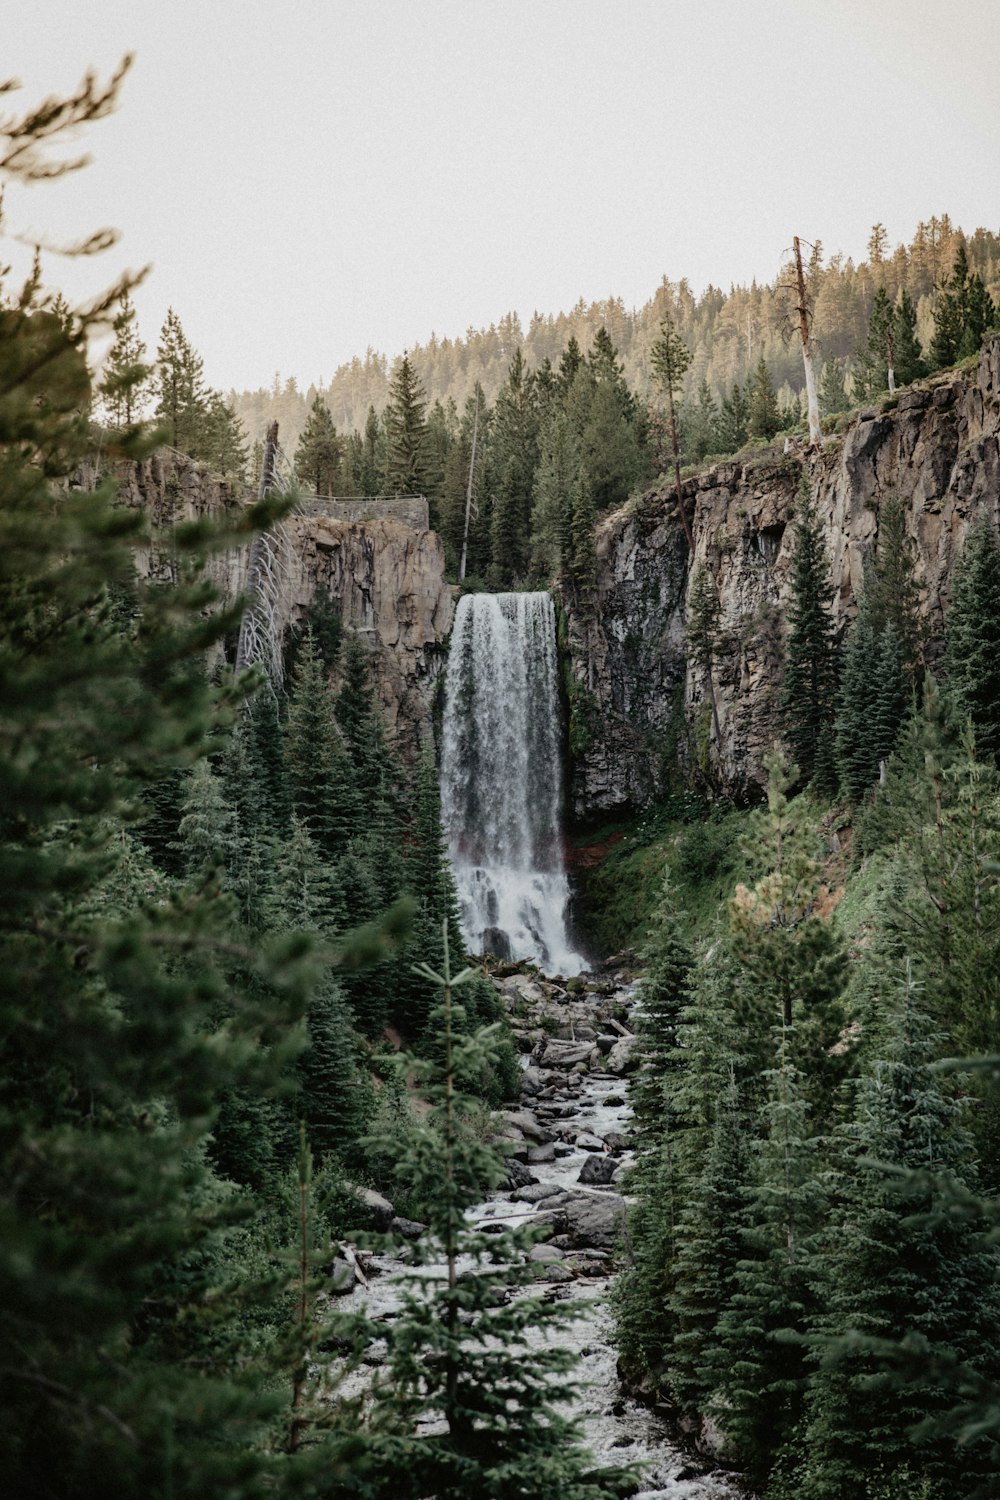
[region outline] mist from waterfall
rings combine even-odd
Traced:
[[[448,662],[442,750],[442,815],[461,906],[465,939],[471,951],[534,961],[546,974],[576,974],[586,961],[570,947],[565,922],[569,893],[561,840],[562,801],[559,686],[554,608],[548,593],[465,594],[458,603]]]

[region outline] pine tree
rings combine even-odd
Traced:
[[[295,456],[295,468],[298,478],[318,496],[328,498],[344,491],[343,469],[344,449],[328,407],[317,393],[313,401],[306,426],[300,437]]]
[[[546,581],[557,575],[572,553],[570,532],[574,489],[578,480],[580,461],[579,444],[564,407],[560,405],[553,410],[542,438],[540,458],[535,478],[532,520],[532,572],[539,580]]]
[[[670,1389],[681,1410],[703,1413],[715,1402],[724,1376],[721,1318],[732,1305],[738,1289],[738,1270],[744,1257],[751,1169],[749,1143],[741,1112],[735,1078],[731,1075],[729,1084],[715,1104],[715,1116],[710,1142],[699,1173],[687,1188],[678,1221],[670,1301],[674,1322],[670,1351]]]
[[[667,399],[668,421],[674,465],[675,495],[678,517],[687,540],[689,555],[694,556],[694,545],[690,525],[683,501],[681,485],[680,443],[677,402],[685,374],[691,363],[691,352],[675,329],[672,319],[668,314],[661,323],[660,335],[650,351],[650,361],[655,378]]]
[[[390,381],[388,401],[385,412],[386,446],[385,477],[389,494],[427,494],[430,488],[429,458],[426,416],[426,399],[422,384],[406,354]]]
[[[944,1090],[929,1066],[939,1042],[918,1007],[914,984],[907,979],[887,1021],[879,1055],[859,1086],[853,1122],[841,1131],[843,1161],[837,1202],[824,1245],[824,1308],[816,1323],[823,1363],[811,1380],[802,1445],[805,1454],[798,1492],[807,1500],[837,1500],[847,1493],[860,1493],[877,1478],[885,1493],[969,1494],[995,1472],[996,1448],[981,1439],[960,1447],[948,1436],[914,1435],[913,1428],[943,1414],[948,1398],[934,1377],[894,1384],[876,1378],[879,1366],[869,1343],[917,1337],[948,1357],[1000,1374],[1000,1300],[996,1287],[996,1264],[974,1222],[942,1213],[942,1196],[931,1175],[949,1176],[960,1194],[962,1177],[974,1171],[971,1143],[959,1121],[960,1104]]]
[[[963,241],[958,248],[952,273],[940,288],[934,315],[934,333],[930,350],[930,361],[933,368],[940,368],[952,365],[960,355],[965,330],[964,307],[966,300],[969,268],[965,245]]]
[[[310,632],[306,635],[298,655],[293,678],[285,744],[285,762],[292,808],[327,859],[340,856],[358,825],[357,794],[352,767],[336,722],[334,700]]]
[[[154,377],[155,417],[164,427],[166,440],[171,446],[190,456],[199,456],[205,429],[206,394],[203,377],[203,363],[186,338],[178,317],[171,307],[168,312],[160,335]]]
[[[975,519],[967,532],[963,553],[954,573],[951,603],[946,618],[948,683],[960,712],[969,716],[974,726],[978,750],[996,757],[1000,751],[1000,537],[995,523],[984,513]]]
[[[673,889],[668,876],[664,881],[659,901],[653,911],[642,955],[645,967],[638,993],[637,1033],[640,1039],[640,1065],[630,1090],[639,1141],[653,1140],[661,1127],[665,1108],[664,1087],[668,1070],[677,1066],[678,1032],[682,1012],[688,1000],[688,983],[694,958],[683,935],[683,915],[676,907]]]
[[[823,366],[818,395],[822,416],[832,416],[849,410],[851,403],[845,388],[845,371],[842,361],[835,359],[828,359]]]
[[[146,402],[145,390],[150,378],[150,367],[144,363],[146,348],[138,332],[134,306],[127,290],[122,297],[118,313],[113,323],[114,341],[106,357],[99,393],[113,431],[128,428],[142,417]]]
[[[706,690],[711,708],[717,750],[723,744],[714,683],[713,662],[719,641],[719,603],[714,581],[703,565],[699,564],[696,568],[691,583],[688,602],[685,638],[691,660],[704,674]]]
[[[833,624],[827,604],[831,594],[828,559],[823,534],[812,497],[803,482],[795,515],[792,569],[784,675],[780,702],[785,738],[804,779],[828,788],[832,780],[832,738],[837,680],[837,656]]]
[[[275,1408],[245,1359],[218,1359],[204,1337],[192,1358],[192,1326],[211,1322],[220,1345],[232,1308],[221,1267],[233,1220],[252,1207],[213,1174],[206,1150],[220,1095],[236,1086],[274,1087],[288,1063],[290,1046],[258,1047],[261,1030],[294,1038],[299,1005],[288,986],[262,1006],[252,989],[228,978],[221,949],[229,930],[229,906],[196,882],[174,890],[153,875],[108,884],[121,865],[121,826],[137,817],[143,785],[201,759],[233,710],[236,693],[186,669],[191,655],[217,646],[234,623],[198,574],[176,560],[178,585],[158,589],[142,581],[136,564],[146,540],[142,513],[116,507],[111,483],[86,494],[67,484],[86,453],[87,342],[113,321],[123,285],[66,319],[53,313],[35,279],[0,310],[0,632],[5,709],[0,741],[0,887],[4,891],[2,1018],[5,1052],[0,1102],[4,1229],[0,1241],[0,1484],[7,1495],[128,1497],[259,1491],[270,1486],[271,1457],[255,1444]],[[74,95],[2,121],[3,179],[58,175],[61,141],[113,108],[123,68],[105,88],[90,73]],[[134,461],[149,451],[125,431],[120,447]],[[258,525],[274,517],[266,506],[250,517]]]
[[[894,313],[894,335],[897,379],[900,384],[905,385],[919,379],[928,372],[917,333],[917,311],[905,287],[901,292]]]
[[[196,456],[203,460],[214,473],[241,484],[245,482],[248,458],[246,433],[240,420],[225,398],[218,391],[210,390],[206,392],[201,432],[197,445]]]
[[[802,1416],[808,1374],[801,1336],[810,1326],[817,1310],[816,1236],[822,1225],[824,1197],[818,1177],[818,1147],[810,1129],[801,1076],[790,1061],[783,1027],[776,1028],[777,1056],[768,1078],[767,1132],[758,1152],[754,1179],[747,1194],[745,1253],[731,1274],[732,1294],[716,1325],[718,1385],[712,1413],[725,1434],[725,1452],[762,1489],[782,1445],[789,1440]]]
[[[530,563],[530,530],[531,506],[538,452],[539,422],[534,378],[526,369],[521,351],[518,347],[511,362],[505,383],[498,395],[494,411],[491,464],[491,548],[492,552],[491,579],[500,587],[517,584],[527,576]]]
[[[749,433],[749,417],[750,407],[747,392],[738,382],[734,381],[728,395],[723,397],[718,420],[718,433],[720,449],[726,453],[735,453],[746,443]]]
[[[758,359],[749,399],[748,430],[751,436],[771,441],[780,430],[782,423],[773,382],[763,354]]]

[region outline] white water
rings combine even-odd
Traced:
[[[561,841],[561,779],[558,674],[554,609],[548,593],[466,594],[458,603],[448,663],[442,749],[442,815],[461,906],[465,941],[473,952],[491,951],[504,958],[533,960],[546,974],[575,974],[585,966],[583,957],[572,949],[565,929],[569,894]]]

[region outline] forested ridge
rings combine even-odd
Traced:
[[[252,478],[253,456],[232,405],[209,388],[173,312],[149,368],[124,279],[85,308],[70,308],[36,270],[0,294],[0,967],[0,1154],[0,1487],[12,1496],[207,1497],[594,1500],[638,1493],[642,1475],[594,1467],[566,1414],[573,1364],[558,1342],[567,1306],[539,1293],[531,1250],[542,1229],[479,1233],[463,1211],[509,1179],[492,1110],[520,1096],[520,1067],[490,971],[463,953],[432,744],[413,763],[390,742],[372,688],[367,648],[322,590],[282,638],[280,669],[237,674],[230,665],[242,607],[210,584],[209,560],[273,527],[296,500],[273,492],[169,529],[169,565],[152,578],[142,564],[151,518],[121,504],[109,459],[138,462],[164,440],[235,480]],[[993,1495],[1000,1470],[1000,1095],[1000,536],[995,500],[972,519],[939,643],[929,650],[902,496],[879,497],[875,545],[846,640],[834,633],[824,535],[807,478],[796,505],[791,589],[767,807],[740,810],[683,786],[644,814],[592,882],[606,939],[631,940],[644,907],[633,1097],[636,1154],[615,1308],[622,1377],[752,1493],[773,1500]],[[306,493],[427,493],[454,567],[467,549],[470,586],[552,582],[585,608],[598,519],[664,466],[681,464],[802,429],[799,401],[781,401],[775,288],[695,300],[667,289],[645,327],[607,316],[541,353],[543,324],[497,353],[493,394],[473,371],[460,415],[440,402],[415,350],[391,375],[385,409],[346,437],[318,395],[292,459]],[[973,355],[996,320],[996,243],[935,221],[892,257],[877,233],[868,267],[812,266],[814,327],[850,327],[853,364],[823,382],[826,402],[880,398],[894,360],[901,382]],[[62,141],[114,106],[121,75],[3,122],[5,175],[38,181],[63,170]],[[338,1309],[337,1293],[364,1275],[355,1247],[389,1233],[415,1276],[388,1325]],[[710,694],[719,620],[711,578],[692,578],[686,647]],[[849,285],[854,312],[823,325],[823,297]],[[91,339],[110,331],[113,353],[98,376],[87,365]],[[93,492],[75,486],[97,446],[107,476]],[[762,327],[739,324],[758,297]]]
[[[699,465],[808,431],[801,326],[806,321],[820,417],[829,431],[857,407],[978,353],[985,334],[997,326],[1000,259],[997,236],[982,228],[967,236],[944,215],[919,226],[912,242],[890,253],[884,226],[873,227],[867,260],[858,264],[805,245],[800,293],[792,263],[769,285],[692,294],[686,283],[664,283],[643,310],[628,314],[614,299],[533,323],[526,333],[512,314],[490,331],[409,351],[391,364],[374,354],[338,373],[329,388],[301,393],[291,383],[227,400],[204,385],[201,365],[172,309],[160,334],[153,371],[130,390],[129,401],[162,422],[170,442],[226,475],[255,482],[260,470],[263,431],[274,419],[301,484],[310,493],[344,498],[421,494],[428,498],[432,526],[443,536],[452,573],[494,588],[543,583],[561,571],[575,590],[587,584],[592,568],[590,537],[596,520],[667,471]],[[126,304],[107,368],[105,411],[113,423],[131,415],[114,395],[116,372],[133,370],[145,349]],[[684,356],[665,382],[666,329]]]

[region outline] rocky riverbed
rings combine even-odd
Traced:
[[[737,1490],[723,1474],[712,1473],[673,1446],[667,1426],[657,1414],[623,1394],[617,1378],[610,1309],[611,1283],[623,1241],[630,1160],[628,1078],[637,1059],[630,1023],[634,988],[622,972],[590,984],[581,993],[529,973],[515,973],[496,979],[523,1061],[522,1100],[498,1116],[497,1131],[509,1155],[509,1184],[467,1212],[480,1231],[526,1223],[549,1225],[552,1233],[529,1252],[539,1267],[539,1287],[548,1298],[573,1302],[571,1321],[558,1335],[560,1344],[580,1355],[577,1413],[595,1459],[635,1468],[641,1477],[635,1500],[731,1500]],[[344,1303],[376,1321],[391,1321],[397,1312],[405,1262],[385,1254],[364,1259],[367,1287],[356,1280],[350,1263],[342,1265]],[[393,1223],[398,1233],[419,1234],[419,1227],[394,1218],[391,1204],[369,1194],[381,1228]],[[382,1354],[376,1343],[365,1360],[377,1366]]]

